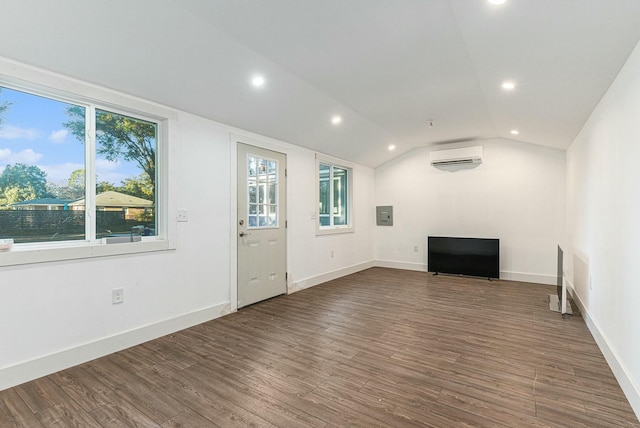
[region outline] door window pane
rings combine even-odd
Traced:
[[[250,204],[252,204],[257,203],[257,184],[256,180],[248,179],[248,195],[249,199],[248,200]]]
[[[276,205],[277,203],[277,186],[276,184],[272,184],[270,185],[269,186],[269,193],[267,203],[272,205]]]
[[[247,184],[249,220],[248,228],[271,227],[278,227],[278,195],[277,191],[278,187],[278,162],[251,155],[248,155],[247,161],[248,175]]]

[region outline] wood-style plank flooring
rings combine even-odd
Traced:
[[[504,281],[492,281],[374,268],[287,296],[275,298],[212,321],[1,392],[0,393],[0,427],[129,426],[160,427],[338,427],[414,427],[640,427],[637,419],[579,314],[564,317],[548,310],[547,296],[555,287]]]

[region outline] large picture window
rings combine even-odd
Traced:
[[[156,236],[158,232],[157,220],[158,190],[157,152],[161,122],[81,100],[77,102],[71,97],[58,97],[0,86],[0,238],[12,238],[16,244],[47,243],[65,241],[100,242],[104,237]]]
[[[317,225],[319,234],[345,232],[353,230],[352,213],[352,168],[333,162],[327,158],[319,157],[317,161],[318,183],[317,191],[318,197]]]

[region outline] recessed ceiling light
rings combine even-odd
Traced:
[[[516,86],[514,82],[510,81],[506,81],[502,83],[501,87],[506,90],[513,90],[515,87]]]
[[[488,0],[489,3],[495,5],[501,5],[507,2],[505,1],[507,0]]]
[[[331,118],[331,123],[335,125],[339,125],[342,121],[342,119],[341,117],[336,115]]]
[[[265,79],[261,76],[254,76],[251,81],[254,87],[260,87],[264,85],[265,81]]]
[[[518,135],[519,133],[519,131],[515,129],[514,129],[509,132],[513,135]]]
[[[391,144],[388,146],[388,150],[391,151],[395,150],[396,146],[394,144]]]

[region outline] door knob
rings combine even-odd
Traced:
[[[248,236],[252,234],[248,233],[247,233],[243,231],[242,230],[239,234],[240,237]]]

